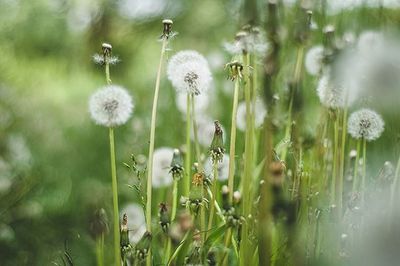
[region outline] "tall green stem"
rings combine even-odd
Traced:
[[[120,265],[120,241],[119,222],[118,199],[118,194],[117,183],[116,168],[115,155],[114,134],[114,130],[111,126],[109,129],[110,155],[111,170],[112,182],[113,205],[113,225],[114,243],[114,247],[115,265],[118,266]]]
[[[174,222],[176,216],[178,199],[178,179],[174,179],[173,183],[172,198],[172,202],[171,219],[171,223]],[[165,254],[166,254],[164,262],[166,265],[171,255],[171,251],[172,243],[171,238],[168,236],[166,252]]]
[[[168,38],[164,37],[162,45],[160,58],[157,75],[154,96],[152,110],[151,123],[150,134],[149,151],[147,171],[147,182],[146,205],[146,228],[148,232],[151,232],[151,222],[152,200],[152,178],[153,162],[153,158],[155,138],[155,130],[156,122],[157,108],[159,93],[162,65],[166,47],[168,42]],[[151,264],[151,250],[150,248],[146,262],[147,266]]]
[[[234,183],[235,159],[236,134],[236,128],[237,110],[238,106],[239,88],[240,81],[237,77],[236,81],[235,79],[234,94],[232,111],[230,139],[229,161],[228,181],[229,197],[230,202],[232,202],[233,191]]]
[[[104,235],[102,232],[101,236],[96,239],[96,254],[97,266],[104,266]]]
[[[338,120],[337,113],[335,114],[334,129],[334,135],[333,160],[332,169],[331,190],[331,203],[334,204],[336,199],[336,194],[337,176],[337,167],[338,143],[338,134],[339,136],[338,128],[338,124],[339,124]]]
[[[218,175],[218,162],[213,162],[213,172],[212,189],[212,193],[210,201],[210,211],[208,223],[208,232],[212,229],[213,223],[213,219],[215,210],[215,206],[214,202],[216,202],[217,185]]]
[[[360,156],[361,144],[362,140],[360,139],[357,140],[356,156],[354,164],[353,184],[352,191],[353,192],[357,191],[358,187],[358,172],[359,160]]]
[[[253,154],[252,150],[253,144],[252,119],[251,102],[250,79],[248,70],[249,60],[249,54],[244,54],[243,57],[244,65],[248,67],[244,70],[244,89],[246,109],[246,122],[245,143],[244,166],[244,174],[243,179],[241,183],[242,185],[243,199],[242,203],[243,211],[243,215],[246,220],[250,213],[251,209],[251,196],[250,186],[252,182],[252,176]],[[250,258],[249,247],[248,232],[249,228],[246,222],[245,224],[244,222],[242,230],[242,246],[240,250],[240,257],[243,259],[240,261],[247,264]]]
[[[362,175],[361,192],[362,190],[361,196],[362,206],[364,207],[365,200],[366,186],[366,151],[367,147],[366,140],[367,139],[363,138],[363,164]]]
[[[192,96],[189,92],[187,95],[187,102],[186,123],[186,148],[185,165],[186,175],[183,180],[183,195],[188,197],[190,189],[191,171],[191,137],[190,139],[191,133],[191,106]]]
[[[344,173],[344,164],[345,150],[347,130],[347,117],[348,109],[347,105],[344,109],[342,123],[342,131],[340,151],[339,168],[339,174],[338,195],[338,210],[339,216],[340,218],[342,214],[343,202],[343,193]]]

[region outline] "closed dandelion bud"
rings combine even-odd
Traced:
[[[151,246],[152,235],[150,232],[146,231],[140,240],[135,247],[135,255],[137,259],[142,260],[146,257],[148,253]]]
[[[284,180],[284,172],[286,168],[284,162],[280,161],[275,161],[271,163],[269,168],[270,170],[272,184],[277,187],[280,187],[282,184]]]
[[[183,165],[183,161],[182,156],[179,150],[177,149],[175,149],[173,153],[173,157],[171,163],[169,173],[171,173],[173,178],[177,180],[181,179],[183,175],[184,170]]]
[[[217,163],[222,162],[225,150],[223,146],[223,132],[221,126],[217,120],[215,122],[214,120],[215,130],[214,135],[210,148],[209,152],[211,157],[211,159],[214,164]]]
[[[125,249],[124,248],[129,246],[130,245],[129,238],[128,221],[128,217],[126,213],[123,216],[122,222],[120,228],[120,243],[121,249]]]
[[[109,229],[107,214],[103,208],[102,208],[95,211],[91,219],[90,227],[90,231],[93,238],[96,239],[102,235],[104,235],[108,233]]]
[[[233,202],[235,205],[239,205],[239,204],[241,200],[241,193],[239,191],[235,191],[233,194]]]
[[[348,121],[348,132],[353,138],[358,139],[364,139],[368,141],[377,140],[375,139],[379,138],[384,130],[384,123],[380,115],[374,111],[369,109],[364,108],[351,114]]]
[[[165,233],[167,233],[169,228],[170,223],[170,219],[168,211],[166,204],[167,203],[160,203],[159,208],[159,223],[162,229]]]

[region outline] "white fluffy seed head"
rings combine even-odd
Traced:
[[[351,104],[355,99],[355,95],[351,94],[348,89],[344,86],[339,81],[332,78],[328,71],[322,75],[319,81],[317,88],[317,93],[320,100],[321,104],[328,108],[342,108]]]
[[[212,81],[212,77],[207,60],[202,55],[195,51],[188,50],[179,52],[172,57],[168,63],[167,72],[168,79],[170,80],[175,89],[179,92],[185,92],[194,94],[198,95],[205,91],[209,88]]]
[[[156,188],[168,186],[172,184],[173,180],[173,179],[170,173],[169,173],[171,162],[173,158],[174,149],[167,147],[162,147],[155,150],[153,156],[153,165],[152,184],[154,188]]]
[[[114,85],[109,85],[100,89],[93,94],[92,95],[89,100],[89,111],[93,120],[97,124],[109,127],[113,127],[125,124],[130,117],[134,106],[130,95],[127,90],[120,86]]]
[[[353,138],[358,139],[364,138],[365,140],[370,141],[374,140],[380,137],[384,129],[384,122],[379,114],[372,110],[365,108],[357,111],[351,114],[348,121],[348,132]]]
[[[324,52],[324,48],[320,44],[309,49],[305,57],[305,67],[307,71],[310,75],[317,75],[321,72],[323,60]]]
[[[254,110],[255,111],[254,118],[255,127],[257,128],[261,126],[267,113],[267,111],[263,102],[259,99],[257,99],[255,103]],[[241,131],[245,131],[246,129],[246,104],[245,102],[241,102],[238,106],[237,113],[237,118],[236,122],[237,128]],[[252,105],[251,108],[253,108]]]

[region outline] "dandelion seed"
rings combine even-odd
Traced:
[[[109,127],[113,127],[125,124],[130,117],[134,106],[131,97],[127,91],[127,90],[122,87],[115,85],[109,85],[102,88],[97,91],[90,97],[89,104],[89,110],[92,118],[95,122],[97,124]]]
[[[321,72],[323,64],[324,52],[324,48],[320,44],[309,49],[305,57],[305,67],[308,73],[312,75],[317,75]]]
[[[379,138],[384,130],[384,122],[379,114],[372,110],[364,108],[355,112],[350,115],[348,122],[348,132],[353,138],[358,139],[362,138],[368,141],[371,141]]]
[[[93,61],[97,64],[101,65],[105,65],[103,64],[107,63],[111,65],[115,65],[120,62],[120,58],[119,60],[118,56],[112,56],[106,57],[103,55],[97,53],[92,56]]]
[[[263,102],[259,99],[257,99],[255,103],[254,123],[256,128],[260,127],[263,124],[265,116],[266,116],[267,112]],[[246,131],[246,104],[245,102],[241,102],[238,106],[237,113],[237,119],[236,124],[238,129],[242,131]]]
[[[218,180],[221,182],[228,180],[229,170],[229,156],[226,154],[224,154],[222,160],[221,159],[221,163],[218,164]],[[212,160],[211,158],[208,160],[207,160],[204,166],[204,171],[207,177],[208,175],[212,180],[214,179],[213,175],[213,171]]]
[[[160,148],[159,148],[154,151],[153,160],[153,169],[152,184],[154,188],[156,188],[168,186],[172,184],[173,180],[171,174],[169,173],[171,165],[171,162],[173,158],[174,150],[171,148],[166,147],[162,147]]]
[[[211,73],[209,68],[208,63],[204,57],[196,51],[187,50],[179,52],[173,56],[170,60],[168,64],[167,71],[168,78],[172,84],[178,92],[185,92],[193,94],[198,95],[205,91],[207,91],[210,86],[212,79]]]
[[[132,204],[126,205],[120,212],[122,215],[125,214],[127,215],[128,225],[129,235],[129,239],[130,243],[135,244],[141,239],[143,235],[146,231],[145,219],[142,207],[139,205],[134,203]]]

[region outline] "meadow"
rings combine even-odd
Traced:
[[[264,0],[197,1],[193,0],[12,1],[6,0],[0,2],[0,265],[329,265],[399,265],[400,209],[397,204],[400,199],[400,74],[400,2],[393,0]]]

